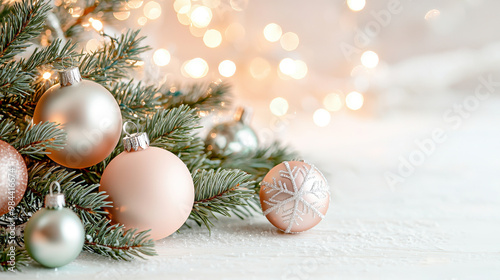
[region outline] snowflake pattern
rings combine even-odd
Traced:
[[[274,177],[272,184],[263,180],[262,185],[263,191],[268,194],[274,192],[270,198],[262,202],[270,207],[262,214],[267,215],[275,211],[278,215],[280,212],[284,223],[288,223],[285,233],[290,233],[293,225],[298,225],[303,220],[303,216],[312,212],[313,217],[319,216],[322,220],[325,216],[318,210],[328,206],[318,203],[324,198],[329,196],[329,192],[326,180],[319,170],[314,165],[304,164],[291,168],[289,162],[284,162],[286,170],[280,170],[279,174],[281,178],[288,179],[292,185],[291,190],[287,185],[287,183]],[[296,180],[299,175],[302,175],[304,179],[302,185],[298,186]],[[315,201],[311,201],[305,198],[312,195],[318,199]],[[290,202],[294,202],[292,207],[286,207]],[[283,199],[283,195],[287,196]]]

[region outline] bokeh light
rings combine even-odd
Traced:
[[[284,74],[295,79],[300,79],[304,78],[307,74],[308,70],[307,64],[304,61],[300,60],[294,60],[290,58],[284,58],[279,64],[279,70]]]
[[[146,17],[142,16],[143,17],[139,17],[137,21],[140,26],[144,26],[147,22],[148,19]]]
[[[212,13],[211,9],[205,6],[198,6],[191,12],[190,17],[192,22],[195,27],[202,28],[207,27],[210,23],[212,19]]]
[[[120,12],[114,12],[113,15],[117,20],[121,20],[122,21],[128,19],[130,15],[130,12],[128,11],[124,11]]]
[[[273,114],[277,116],[282,116],[286,114],[289,106],[287,100],[281,97],[277,97],[272,100],[270,104],[270,109],[272,113]]]
[[[307,75],[308,69],[307,65],[304,61],[300,60],[296,60],[294,61],[295,65],[295,70],[292,74],[291,77],[295,79],[302,79]]]
[[[364,102],[364,98],[362,94],[358,92],[354,91],[352,92],[350,92],[346,97],[346,105],[349,109],[353,110],[357,110],[361,108],[362,107]]]
[[[364,66],[368,68],[374,68],[378,65],[379,61],[379,57],[378,56],[375,52],[371,51],[365,51],[361,56],[361,62],[363,65]]]
[[[439,17],[440,13],[440,11],[436,9],[431,9],[433,10],[428,11],[425,16],[425,20],[431,20],[436,18]]]
[[[103,25],[101,21],[100,20],[92,19],[94,18],[89,18],[89,21],[94,29],[97,31],[101,31],[103,29]]]
[[[296,49],[298,47],[299,43],[299,39],[298,35],[292,32],[286,32],[286,33],[282,35],[280,39],[280,43],[283,49],[288,51],[292,51]]]
[[[326,95],[323,101],[323,104],[327,110],[334,112],[339,111],[342,107],[342,100],[339,94],[335,93],[330,93]]]
[[[220,74],[225,77],[230,77],[234,75],[236,71],[236,66],[234,62],[230,60],[223,60],[219,65],[218,69]]]
[[[148,18],[152,20],[159,18],[161,16],[161,12],[162,12],[160,4],[156,3],[158,2],[151,1],[147,3],[146,3],[144,7],[144,15]]]
[[[136,9],[142,6],[143,2],[142,0],[130,0],[127,2],[127,6],[132,9]]]
[[[190,11],[191,7],[191,1],[189,0],[177,0],[173,3],[174,9],[175,11],[180,14],[186,14]]]
[[[164,66],[168,65],[171,59],[171,56],[168,50],[161,48],[157,50],[156,50],[153,55],[153,60],[156,65],[160,66]]]
[[[266,25],[263,31],[264,35],[265,38],[270,42],[275,42],[279,40],[282,34],[282,30],[280,26],[278,24],[274,23],[269,23],[271,24]]]
[[[221,33],[217,30],[213,29],[209,29],[204,33],[203,40],[204,43],[207,47],[212,48],[218,47],[221,43],[222,41],[222,37]]]
[[[316,125],[320,127],[325,127],[329,124],[331,120],[331,116],[329,112],[327,110],[320,108],[315,111],[313,115],[313,120]]]
[[[204,59],[200,58],[195,58],[193,59],[185,62],[182,68],[183,70],[183,74],[186,76],[193,78],[201,78],[205,76],[208,72],[209,68],[207,63]]]
[[[282,60],[281,60],[279,64],[279,68],[282,73],[289,76],[293,75],[296,69],[296,65],[294,60],[290,58],[286,58]]]
[[[347,0],[347,4],[350,10],[351,9],[353,11],[358,11],[362,10],[365,6],[366,5],[366,1],[364,0]]]
[[[93,52],[97,51],[100,46],[100,42],[96,39],[90,39],[85,46],[85,50],[88,52]]]
[[[256,57],[251,61],[250,66],[250,72],[253,78],[261,80],[267,77],[271,71],[271,64],[265,59],[260,57]]]

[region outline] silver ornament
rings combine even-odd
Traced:
[[[61,124],[67,135],[67,140],[64,149],[57,151],[50,151],[49,158],[64,166],[72,168],[85,168],[97,164],[106,158],[114,149],[120,138],[122,121],[120,108],[112,94],[99,84],[88,80],[82,80],[78,68],[74,67],[59,73],[60,83],[51,87],[45,92],[36,105],[33,118],[34,123],[49,121]]]
[[[24,238],[27,251],[32,258],[43,266],[52,268],[64,266],[72,261],[78,256],[82,249],[84,244],[85,234],[82,222],[74,212],[64,207],[65,203],[64,195],[60,193],[60,188],[59,183],[53,182],[50,187],[50,194],[45,197],[45,207],[34,214],[27,223],[24,234]],[[58,188],[58,194],[52,194],[52,187],[55,183]]]
[[[251,114],[249,111],[239,107],[236,113],[233,121],[220,124],[211,129],[206,138],[205,142],[207,151],[210,151],[217,156],[242,155],[248,154],[254,151],[258,148],[258,138],[255,132],[248,124]]]

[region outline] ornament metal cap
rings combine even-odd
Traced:
[[[144,150],[148,148],[150,143],[148,135],[144,132],[139,132],[139,128],[138,127],[135,123],[128,121],[124,123],[123,127],[123,131],[124,131],[126,135],[122,140],[124,147],[127,152]],[[136,133],[130,134],[127,130],[127,125],[129,124],[133,124],[136,128]]]
[[[56,181],[53,181],[50,186],[49,188],[49,192],[50,192],[45,198],[45,207],[49,209],[59,209],[64,207],[65,205],[65,196],[61,192],[60,184]],[[53,187],[54,183],[57,187],[57,194],[53,194]]]
[[[81,75],[78,67],[72,67],[59,72],[59,79],[61,87],[70,86],[76,84],[77,84],[82,81]]]

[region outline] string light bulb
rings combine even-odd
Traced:
[[[49,72],[44,72],[42,76],[44,80],[45,79],[46,80],[50,79],[51,75],[51,73]]]

